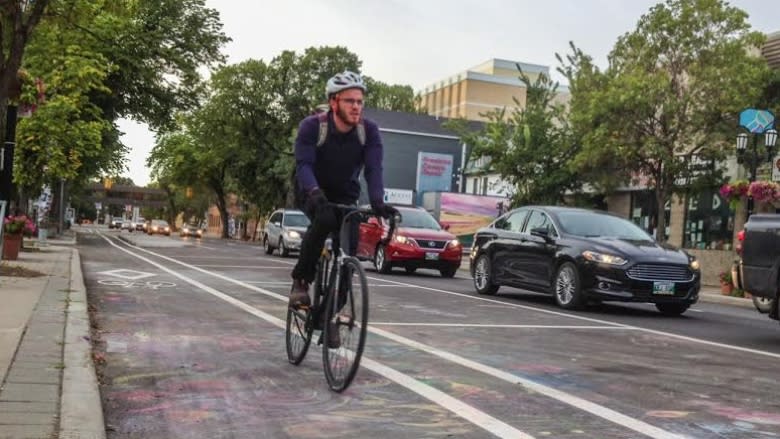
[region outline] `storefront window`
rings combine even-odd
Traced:
[[[635,191],[631,193],[631,220],[649,234],[657,239],[656,233],[657,211],[655,196],[652,191]],[[671,204],[667,202],[665,208],[665,236],[664,241],[668,240],[670,231]]]
[[[721,198],[717,190],[707,190],[698,194],[690,195],[687,200],[686,217],[684,231],[684,247],[689,248],[727,250],[731,250],[734,224],[734,214],[729,208],[728,203]]]

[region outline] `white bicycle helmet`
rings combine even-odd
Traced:
[[[349,71],[345,71],[335,75],[327,81],[326,88],[326,97],[330,98],[334,94],[347,89],[358,88],[362,90],[365,93],[367,89],[360,74]]]

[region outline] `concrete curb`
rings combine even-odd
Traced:
[[[91,353],[90,330],[86,292],[78,251],[74,249],[72,252],[69,302],[67,310],[67,318],[65,332],[64,361],[60,419],[60,439],[106,439],[102,406],[97,378]]]

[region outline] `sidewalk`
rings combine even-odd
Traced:
[[[101,402],[92,360],[86,295],[78,252],[72,247],[75,243],[75,233],[70,232],[61,239],[48,239],[48,246],[38,247],[36,240],[25,240],[25,247],[33,247],[34,251],[21,251],[18,261],[2,261],[3,266],[31,270],[44,275],[35,277],[0,276],[0,388],[0,439],[55,438],[104,439],[105,435]]]

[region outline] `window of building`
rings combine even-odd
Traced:
[[[482,195],[486,195],[487,194],[488,184],[488,177],[483,177],[481,187],[481,193]]]
[[[649,234],[657,239],[656,231],[657,215],[657,208],[655,199],[655,195],[653,191],[646,190],[644,191],[637,191],[631,192],[631,202],[630,219]],[[664,240],[668,240],[670,233],[671,203],[667,202],[665,206],[665,219],[666,227]]]
[[[720,195],[716,189],[702,191],[698,194],[692,194],[687,198],[686,215],[684,226],[683,244],[685,248],[731,250],[734,228],[734,214],[730,209],[728,203]]]

